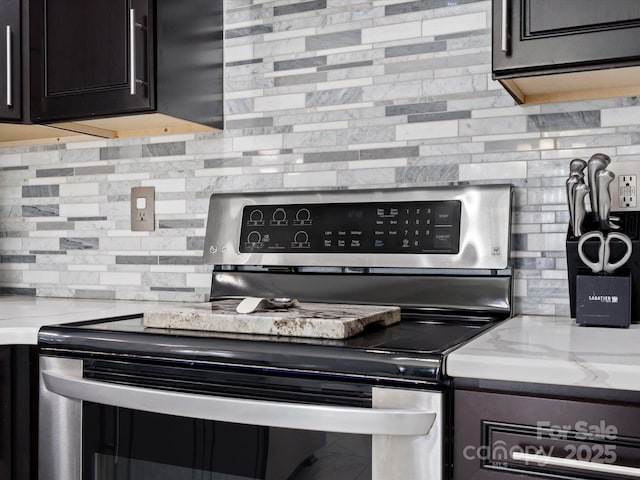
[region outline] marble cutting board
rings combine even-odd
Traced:
[[[256,334],[334,339],[344,339],[360,333],[368,324],[377,323],[387,326],[400,321],[400,307],[390,306],[334,304],[300,302],[288,309],[273,309],[257,311],[249,314],[238,314],[235,309],[240,299],[231,299],[182,307],[178,310],[153,310],[144,313],[143,325],[147,327]]]

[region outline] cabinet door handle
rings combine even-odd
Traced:
[[[7,106],[12,107],[12,57],[11,26],[7,24],[6,29],[6,83],[7,87],[6,94],[6,102]]]
[[[529,462],[534,462],[540,464],[569,468],[577,470],[597,472],[601,473],[625,475],[636,477],[640,476],[640,468],[630,467],[620,465],[590,462],[566,458],[562,458],[544,455],[532,454],[517,451],[510,454],[513,460]]]
[[[135,9],[131,8],[129,18],[129,32],[130,54],[130,77],[129,81],[130,87],[130,95],[136,95],[136,72],[135,37]]]
[[[509,48],[508,35],[508,14],[509,0],[502,0],[501,21],[501,48],[502,52],[508,52]]]

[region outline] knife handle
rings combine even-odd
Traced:
[[[575,214],[575,187],[579,180],[577,176],[571,175],[566,181],[566,189],[567,201],[569,213],[569,224],[573,229]]]
[[[606,230],[611,228],[609,219],[609,215],[611,207],[611,197],[609,189],[609,186],[615,177],[614,173],[605,169],[597,172],[598,196],[597,202],[598,208],[598,216],[601,228]]]
[[[587,166],[587,162],[579,158],[577,158],[570,161],[570,175],[578,174],[582,176],[583,176],[583,171]]]
[[[597,175],[599,171],[606,169],[610,162],[610,158],[606,154],[596,153],[589,160],[587,164],[587,173],[590,191],[590,200],[591,210],[597,224],[600,220],[598,202],[600,195],[597,180]]]
[[[575,194],[574,199],[574,222],[572,227],[575,237],[579,237],[583,234],[582,227],[586,213],[585,200],[586,195],[589,193],[590,189],[585,183],[577,183],[574,189]]]

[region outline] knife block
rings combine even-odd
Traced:
[[[633,249],[630,259],[621,267],[616,270],[615,276],[630,277],[631,281],[631,315],[632,323],[639,323],[640,319],[640,245],[639,232],[640,212],[612,212],[611,215],[620,217],[620,222],[616,222],[622,227],[619,231],[629,236],[631,240]],[[568,228],[566,243],[566,251],[571,318],[576,318],[576,285],[578,275],[604,275],[594,273],[583,263],[578,254],[578,244],[579,238],[575,237],[571,227]],[[584,249],[587,255],[592,259],[597,259],[598,242],[595,238],[585,242]],[[624,255],[623,246],[618,242],[612,242],[611,260],[615,262]],[[589,213],[584,222],[584,233],[599,229]]]

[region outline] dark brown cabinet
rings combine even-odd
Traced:
[[[0,130],[0,143],[22,134],[26,140],[42,136],[59,137],[82,134],[112,137],[200,131],[223,127],[223,2],[206,0],[4,0],[0,5],[0,121],[29,125],[18,131],[16,125]]]
[[[144,111],[155,108],[153,71],[155,57],[151,49],[154,36],[153,19],[153,3],[149,0],[111,0],[105,1],[51,0],[30,0],[30,32],[31,116],[33,121],[38,123]]]
[[[513,480],[527,478],[536,478],[588,480],[614,480],[640,476],[640,404],[632,402],[600,401],[457,389],[454,396],[454,480]]]
[[[15,480],[37,480],[37,414],[38,390],[37,386],[38,372],[38,362],[36,347],[25,345],[0,346],[0,478]]]
[[[640,91],[640,74],[628,68],[640,65],[640,45],[637,41],[640,30],[640,3],[636,0],[618,0],[611,2],[594,0],[493,0],[493,73],[519,102],[527,101],[528,96],[544,101],[544,96],[565,92],[570,98],[573,92],[582,92],[583,96],[599,96],[605,89],[613,93],[627,94]],[[587,75],[575,75],[579,72],[591,72]]]
[[[223,17],[222,2],[203,0],[99,0],[88,2],[81,0],[30,0],[30,23],[31,115],[33,122],[55,124],[71,130],[84,131],[80,121],[143,113],[154,113],[211,127],[222,128]],[[85,133],[92,133],[101,128],[110,128],[108,123],[93,123]],[[151,124],[149,120],[141,118],[138,126]],[[58,125],[65,121],[74,121],[73,125]]]
[[[5,0],[0,3],[0,120],[19,121],[23,119],[22,102],[22,64],[21,60],[22,36],[21,18],[22,20],[21,4],[20,0]]]

